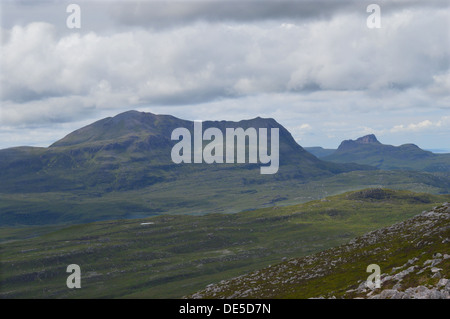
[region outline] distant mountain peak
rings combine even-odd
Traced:
[[[357,141],[354,141],[360,144],[381,144],[377,139],[375,135],[373,134],[368,134],[370,135],[366,135],[355,140]]]
[[[450,171],[450,154],[436,154],[422,149],[418,146],[410,143],[396,146],[380,143],[373,134],[370,134],[359,138],[355,140],[344,140],[336,151],[329,155],[320,158],[324,160],[339,163],[355,163],[373,166],[381,169],[396,170],[421,170],[429,172],[446,172]]]
[[[370,134],[359,138],[355,140],[344,140],[340,145],[338,148],[338,151],[344,151],[350,149],[352,149],[361,145],[382,145],[377,139],[375,135],[374,134]]]

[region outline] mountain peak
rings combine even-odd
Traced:
[[[354,140],[346,140],[342,142],[337,150],[330,155],[322,157],[322,159],[333,162],[344,163],[355,163],[373,166],[381,169],[400,170],[421,170],[429,172],[439,172],[449,171],[450,157],[443,154],[441,156],[428,151],[423,150],[415,144],[404,144],[400,146],[389,145],[380,143],[372,133]]]
[[[373,134],[368,134],[370,135],[366,135],[357,139],[356,142],[360,144],[381,144],[377,139],[375,135]]]
[[[162,133],[166,136],[170,136],[169,130],[184,124],[185,121],[176,118],[170,115],[159,115],[148,112],[142,112],[131,110],[116,115],[112,117],[108,117],[93,123],[74,131],[51,145],[50,147],[70,146],[87,143],[111,141],[117,141],[122,138],[126,138],[130,136],[142,136],[157,135]]]
[[[377,139],[375,135],[374,134],[370,134],[359,138],[355,140],[344,140],[340,145],[338,148],[338,151],[346,151],[350,149],[358,148],[358,146],[363,145],[382,145]]]

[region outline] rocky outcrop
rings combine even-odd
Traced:
[[[338,151],[343,151],[357,147],[362,144],[371,144],[382,145],[377,139],[375,135],[371,134],[359,138],[355,140],[344,140],[340,145],[338,148]]]
[[[450,258],[448,247],[450,235],[450,202],[419,214],[412,218],[385,228],[373,231],[352,240],[347,244],[306,257],[293,259],[232,279],[209,285],[203,290],[187,297],[190,298],[299,298],[339,298],[404,299],[450,299]],[[381,288],[370,289],[367,284],[368,273],[361,269],[371,263],[379,263],[381,267]],[[305,297],[306,292],[311,291],[311,295]],[[357,276],[362,279],[354,281]]]
[[[392,288],[379,291],[373,290],[367,287],[366,282],[361,282],[358,289],[346,291],[350,293],[366,294],[367,298],[372,299],[450,299],[450,280],[443,278],[441,273],[443,269],[435,266],[450,258],[448,254],[435,253],[433,259],[429,259],[422,263],[418,263],[419,258],[415,258],[411,259],[402,266],[393,268],[390,273],[381,275],[381,285],[391,281]],[[429,272],[432,278],[440,279],[434,285],[410,287],[405,288],[405,286],[402,282],[406,276],[415,274],[419,275],[427,272]]]

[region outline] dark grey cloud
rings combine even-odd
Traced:
[[[241,22],[250,22],[260,20],[309,18],[328,17],[338,10],[343,10],[350,5],[349,1],[324,1],[320,0],[312,2],[298,1],[251,1],[247,0],[241,1],[224,1],[212,0],[210,1],[172,1],[168,2],[158,1],[149,1],[130,4],[120,4],[112,8],[111,13],[120,23],[131,25],[144,25],[158,27],[171,26],[201,21],[214,22],[224,22],[228,21]]]
[[[385,13],[402,9],[406,7],[411,8],[419,6],[430,7],[430,6],[439,7],[448,6],[448,1],[440,0],[421,1],[417,0],[386,0],[382,1],[364,0],[251,0],[240,1],[236,0],[202,0],[180,1],[157,1],[119,2],[115,5],[110,7],[110,12],[113,18],[120,23],[127,25],[134,25],[156,27],[165,27],[174,26],[201,21],[212,22],[251,22],[265,20],[295,20],[328,19],[335,14],[353,12],[365,13],[368,5],[374,3],[379,4]]]
[[[158,28],[176,27],[187,24],[199,22],[218,23],[230,22],[243,23],[251,23],[256,21],[279,20],[297,20],[328,19],[336,14],[354,12],[365,14],[368,5],[374,3],[380,5],[384,13],[394,12],[405,8],[426,7],[448,7],[450,3],[446,0],[344,0],[170,0],[166,1],[158,0],[121,1],[115,0],[32,0],[7,0],[2,3],[3,11],[9,14],[2,14],[2,26],[7,27],[17,24],[25,24],[36,21],[48,22],[60,26],[63,32],[67,31],[64,27],[66,18],[65,9],[68,4],[75,3],[80,5],[83,15],[83,27],[80,32],[116,29],[120,26],[124,27],[131,26]]]

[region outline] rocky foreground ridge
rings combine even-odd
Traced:
[[[191,298],[348,298],[395,299],[450,299],[450,202],[419,214],[412,218],[385,228],[373,231],[352,240],[347,244],[306,257],[291,259],[248,274],[208,286],[203,290],[186,297]],[[368,288],[367,283],[368,274],[366,267],[372,263],[381,266],[380,288]]]

